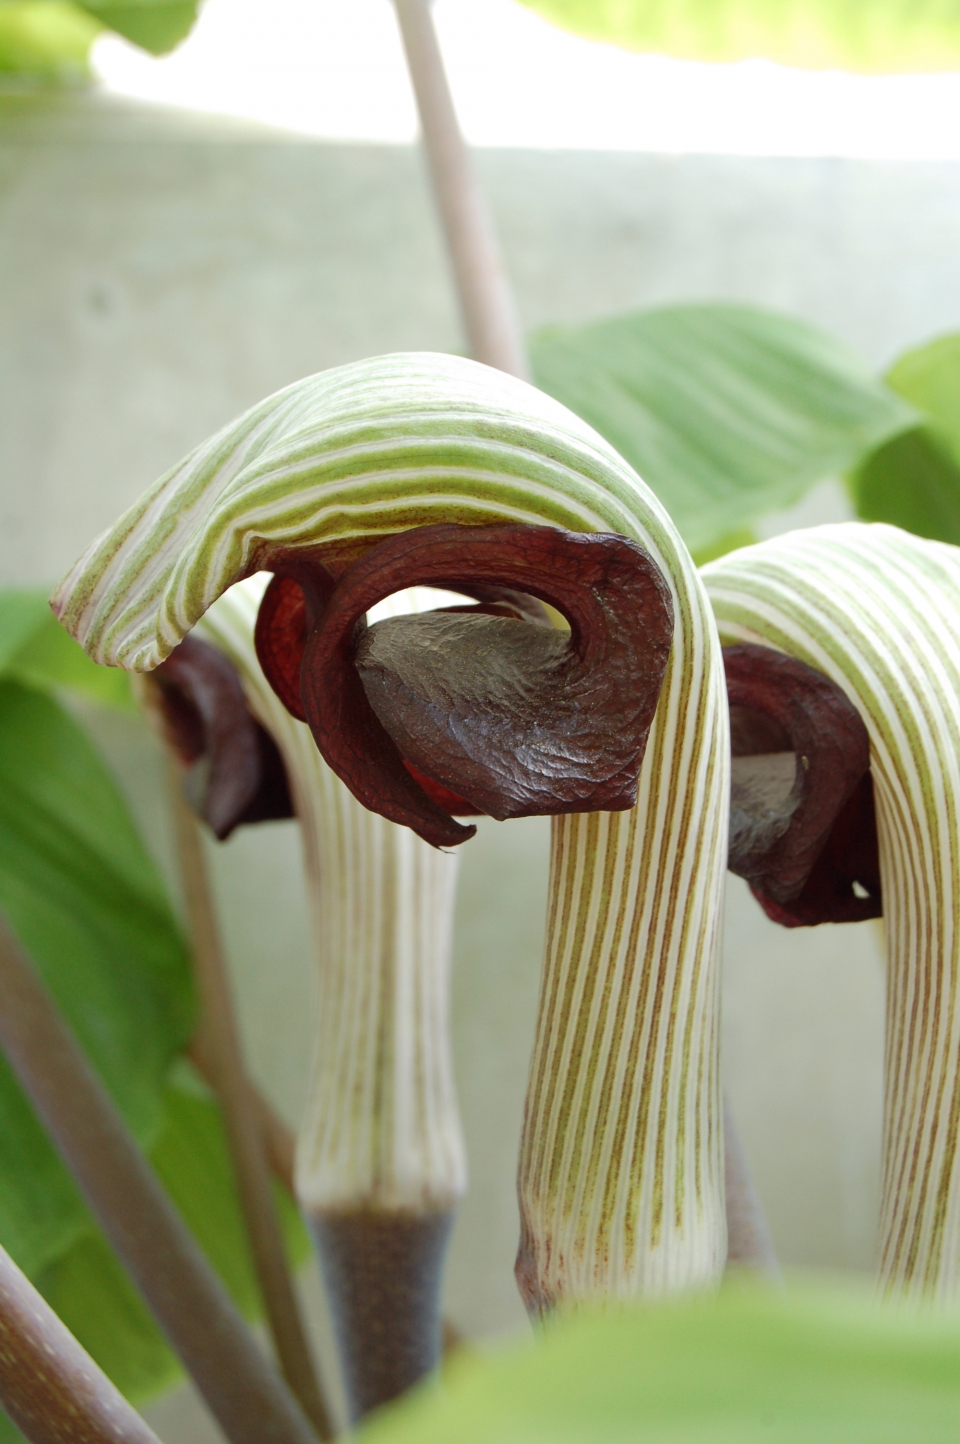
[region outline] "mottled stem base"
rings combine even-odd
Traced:
[[[345,1386],[352,1422],[399,1395],[437,1367],[442,1353],[441,1287],[444,1258],[454,1215],[451,1210],[424,1216],[369,1211],[354,1213],[312,1213],[309,1220],[318,1248],[339,1346]]]

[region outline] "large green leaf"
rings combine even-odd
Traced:
[[[128,674],[120,669],[99,666],[88,657],[81,647],[57,621],[50,611],[46,591],[34,590],[0,591],[0,674],[42,689],[60,688],[79,693],[102,705],[130,712],[137,712]]]
[[[89,78],[88,55],[90,46],[102,28],[91,15],[67,0],[25,0],[21,3],[4,3],[0,0],[0,77],[21,76],[28,80],[50,84],[76,84]]]
[[[38,1281],[42,1292],[81,1343],[128,1398],[138,1404],[166,1388],[179,1377],[182,1369],[100,1232],[94,1230],[78,1240]],[[208,1097],[173,1086],[167,1091],[164,1127],[150,1154],[156,1170],[240,1308],[250,1317],[261,1313],[261,1302],[234,1186],[231,1164],[218,1108]],[[301,1262],[310,1247],[289,1195],[283,1194],[281,1202],[290,1261]]]
[[[848,476],[848,484],[858,516],[865,521],[887,522],[924,537],[960,545],[960,468],[937,434],[931,428],[919,427],[894,438],[873,453]]]
[[[171,50],[186,37],[196,20],[198,7],[195,0],[152,0],[102,0],[78,0],[82,7],[106,27],[118,33],[154,55],[164,54]]]
[[[149,1143],[163,1120],[163,1092],[170,1063],[191,1036],[193,1001],[189,960],[155,868],[142,846],[113,779],[82,731],[53,699],[9,680],[0,682],[0,903],[137,1137]],[[0,1074],[0,1241],[29,1273],[76,1240],[80,1201],[5,1067]]]
[[[853,469],[847,480],[859,516],[866,520],[888,522],[925,537],[960,545],[960,335],[949,335],[908,353],[897,361],[885,378],[888,385],[924,414],[924,423],[885,443]]]
[[[595,39],[636,49],[707,61],[729,61],[760,55],[792,65],[895,72],[960,68],[960,0],[521,0],[557,24]]]
[[[45,594],[38,590],[0,590],[0,674],[5,674],[20,650],[28,644],[30,639],[44,624],[50,613]]]
[[[169,1091],[166,1128],[150,1153],[158,1174],[243,1312],[251,1316],[259,1313],[262,1306],[233,1180],[233,1169],[218,1108],[206,1097],[181,1087]],[[305,1260],[311,1247],[301,1219],[289,1195],[278,1187],[275,1193],[291,1261],[297,1265]]]
[[[823,332],[792,318],[735,304],[678,305],[577,327],[548,327],[531,338],[531,358],[537,384],[596,427],[632,464],[665,504],[692,549],[711,548],[718,540],[797,500],[812,483],[848,470],[865,452],[917,422],[917,412],[876,380],[853,354]]]
[[[39,1276],[36,1285],[68,1328],[124,1395],[134,1403],[144,1402],[177,1382],[182,1375],[181,1367],[103,1235],[91,1225],[91,1229]]]
[[[866,1295],[829,1290],[780,1293],[743,1287],[725,1290],[719,1299],[618,1310],[549,1325],[545,1338],[484,1358],[476,1356],[452,1364],[442,1385],[425,1389],[378,1415],[357,1437],[364,1444],[649,1444],[933,1444],[954,1444],[960,1431],[960,1322],[880,1311]]]
[[[949,334],[907,353],[894,364],[885,378],[888,385],[925,415],[930,426],[934,429],[956,460],[960,463],[960,334]]]

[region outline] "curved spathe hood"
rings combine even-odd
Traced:
[[[880,1272],[886,1286],[953,1295],[960,1284],[960,722],[960,550],[885,526],[853,523],[799,531],[731,554],[702,569],[723,642],[761,643],[783,650],[832,678],[855,704],[869,733],[888,964],[885,1133]]]

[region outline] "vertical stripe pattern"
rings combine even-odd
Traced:
[[[717,1052],[717,962],[729,792],[727,710],[718,640],[702,584],[669,517],[633,470],[586,424],[524,382],[448,355],[384,357],[308,378],[258,406],[192,453],[87,551],[58,589],[52,604],[63,622],[97,660],[140,670],[155,666],[229,586],[268,561],[271,546],[302,547],[380,537],[435,522],[549,524],[575,531],[620,533],[646,546],[671,589],[676,621],[673,650],[641,773],[638,805],[629,813],[565,817],[554,824],[547,952],[519,1171],[524,1289],[533,1304],[605,1294],[656,1293],[709,1283],[718,1276],[725,1254]],[[343,847],[373,846],[358,824],[343,827]]]
[[[832,677],[858,708],[868,729],[879,839],[888,972],[885,1062],[885,1107],[879,1267],[881,1286],[890,1292],[955,1298],[960,1280],[960,935],[960,840],[957,819],[960,790],[960,550],[884,526],[851,523],[802,531],[731,554],[706,567],[703,574],[724,641],[754,641],[779,648]]]
[[[434,850],[409,830],[365,810],[323,760],[307,727],[290,716],[262,675],[253,646],[253,628],[266,577],[258,577],[233,588],[211,608],[197,630],[237,665],[251,709],[275,740],[284,759],[300,824],[316,962],[315,1025],[311,1081],[298,1139],[296,1178],[300,1203],[308,1212],[370,1210],[430,1214],[450,1208],[464,1191],[466,1172],[449,1041],[449,977],[458,857]]]

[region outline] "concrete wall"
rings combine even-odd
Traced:
[[[419,155],[405,148],[307,142],[244,126],[77,96],[59,101],[0,100],[0,581],[5,585],[48,582],[161,471],[239,410],[305,373],[391,349],[456,349],[463,344]],[[960,171],[953,165],[508,152],[479,155],[526,325],[571,321],[682,298],[728,298],[780,306],[834,330],[880,367],[906,346],[960,325]],[[723,1067],[784,1261],[869,1268],[877,1204],[882,1026],[881,958],[872,926],[784,933],[765,921],[739,882],[731,881],[727,925]],[[548,826],[538,821],[484,826],[465,852],[459,907],[454,1008],[457,1062],[473,1183],[455,1236],[448,1283],[450,1316],[474,1335],[523,1325],[510,1274],[517,1229],[512,1179],[539,970]],[[297,1116],[308,1042],[309,971],[296,833],[289,823],[245,831],[216,853],[215,872],[256,1075],[293,1122]],[[164,823],[150,747],[132,725],[114,718],[97,724],[155,847],[165,856]],[[769,530],[844,514],[841,493],[829,484]],[[160,1431],[183,1437],[188,1424],[177,1403],[160,1406]]]

